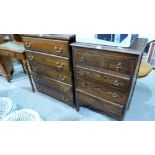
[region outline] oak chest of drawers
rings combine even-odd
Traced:
[[[147,39],[138,38],[130,48],[124,48],[103,46],[81,43],[75,43],[71,44],[73,49],[73,56],[74,76],[76,103],[76,107],[78,111],[80,106],[85,106],[93,108],[118,120],[122,120],[126,112],[129,107],[131,99],[134,89],[141,60],[142,59],[143,51],[147,43]]]
[[[36,87],[38,91],[48,95],[64,102],[73,107],[75,102],[74,99],[74,91],[72,79],[73,79],[72,66],[72,59],[70,43],[74,42],[75,41],[75,37],[76,36],[72,35],[50,34],[52,35],[22,35],[22,39],[24,43],[26,49],[26,53],[32,72],[33,79],[35,83]]]

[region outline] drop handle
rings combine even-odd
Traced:
[[[85,58],[84,57],[80,57],[80,62],[85,62]]]
[[[54,48],[56,53],[62,53],[63,49],[64,48],[60,48],[56,46]]]
[[[32,56],[34,55],[28,55],[28,60],[31,61],[32,61],[34,57]]]
[[[84,88],[88,87],[87,86],[83,81],[82,86]]]
[[[32,71],[36,72],[38,68],[33,66],[32,67]]]
[[[117,80],[116,79],[113,83],[113,85],[118,86],[119,86],[119,81]]]
[[[61,88],[60,91],[61,94],[63,94],[67,92],[67,89],[65,88]]]
[[[115,92],[114,92],[112,97],[114,98],[112,99],[117,98],[118,98],[118,94]]]
[[[56,64],[58,69],[63,69],[64,64],[62,63],[57,62]]]
[[[59,75],[59,77],[61,81],[65,81],[66,80],[66,76]]]
[[[116,66],[116,69],[123,69],[123,65],[120,61]]]
[[[31,47],[31,43],[27,42],[26,41],[25,45],[28,49],[29,48]]]

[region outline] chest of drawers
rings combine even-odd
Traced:
[[[22,39],[24,43],[26,49],[26,53],[32,72],[33,79],[35,83],[36,87],[38,91],[48,95],[64,102],[73,107],[75,103],[74,98],[73,76],[72,63],[72,56],[70,44],[71,43],[75,41],[75,37],[76,36],[72,35],[50,34],[52,35],[22,35]]]
[[[118,120],[122,120],[126,112],[129,107],[131,99],[134,89],[141,60],[143,53],[145,47],[147,43],[147,39],[138,38],[134,43],[131,48],[121,48],[104,46],[92,45],[93,44],[75,43],[71,44],[73,49],[73,56],[74,76],[76,103],[76,107],[78,111],[80,106],[85,106],[93,108],[110,116]]]

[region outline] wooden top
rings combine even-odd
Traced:
[[[22,36],[30,37],[39,38],[52,39],[67,40],[67,41],[71,40],[75,40],[75,35],[73,34],[22,34]]]
[[[112,51],[122,53],[127,53],[132,54],[139,55],[143,54],[143,52],[145,48],[148,41],[146,38],[139,38],[137,39],[136,39],[134,43],[133,43],[131,47],[127,48],[123,47],[116,47],[112,46],[100,45],[95,44],[81,43],[80,42],[72,43],[71,46],[76,47],[86,48],[93,49],[97,49],[99,52],[99,50],[103,51],[101,50]]]
[[[16,42],[12,41],[9,41],[11,42],[7,42],[0,44],[0,50],[4,50],[18,53],[24,53],[25,49],[23,43]]]

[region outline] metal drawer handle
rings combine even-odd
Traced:
[[[85,77],[85,73],[84,72],[80,72],[80,75],[84,77]]]
[[[115,92],[114,92],[112,97],[114,98],[118,98],[118,94]]]
[[[65,81],[66,80],[66,76],[59,75],[59,77],[61,81]]]
[[[31,67],[34,72],[36,72],[38,68],[33,66]]]
[[[80,62],[85,62],[85,58],[84,57],[80,57]]]
[[[34,80],[38,82],[40,80],[36,77],[34,77]]]
[[[82,85],[83,88],[86,88],[87,85],[83,82]]]
[[[54,48],[56,53],[62,53],[63,49],[64,48],[58,48],[56,45]]]
[[[25,45],[28,49],[29,48],[31,47],[31,43],[26,42]]]
[[[28,55],[28,60],[31,61],[32,61],[34,57],[32,56],[34,55]]]
[[[123,65],[120,61],[116,66],[116,69],[123,69]]]
[[[118,86],[119,86],[119,81],[117,80],[116,79],[113,83],[113,85]]]
[[[63,94],[67,92],[67,89],[65,88],[61,88],[60,90],[61,94]]]
[[[56,64],[58,69],[63,69],[64,64],[62,62],[61,65],[58,61]]]

